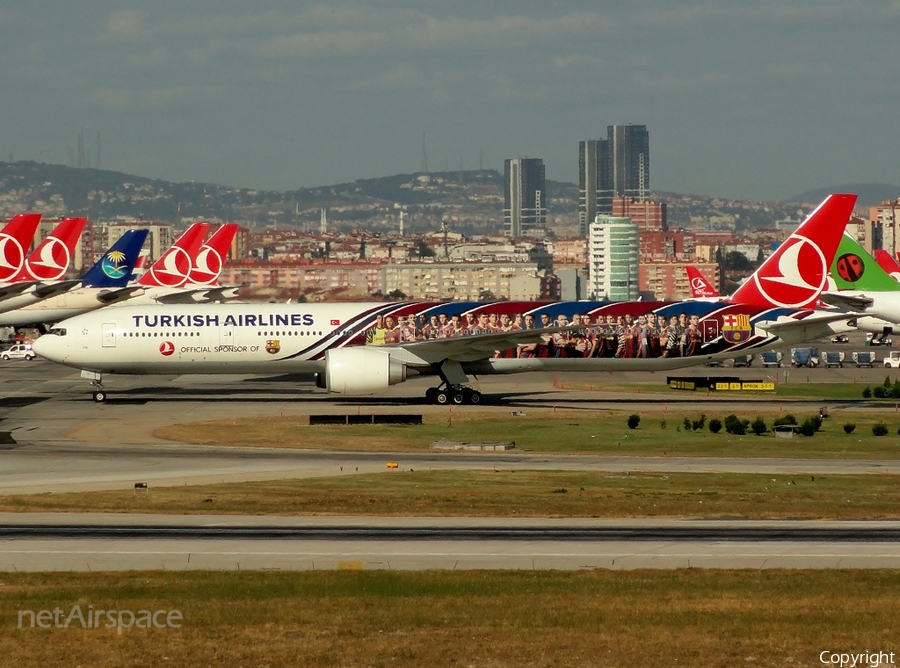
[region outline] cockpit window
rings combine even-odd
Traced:
[[[59,336],[66,336],[67,331],[66,328],[51,328],[48,333],[53,334]]]

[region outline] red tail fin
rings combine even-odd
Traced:
[[[62,280],[65,276],[77,245],[87,221],[85,217],[64,218],[26,260],[25,265],[19,274],[14,280],[19,281],[35,280],[40,281],[51,281]]]
[[[194,223],[185,232],[147,271],[138,281],[140,285],[148,287],[180,287],[186,283],[192,266],[192,258],[196,255],[205,236],[208,227],[208,223]]]
[[[221,273],[231,245],[239,226],[234,223],[227,223],[219,227],[193,258],[193,263],[188,282],[195,285],[216,285]]]
[[[895,279],[900,279],[900,265],[894,257],[884,249],[878,249],[874,251],[875,258],[881,268]]]
[[[799,309],[814,307],[821,292],[826,286],[830,269],[844,230],[853,210],[857,196],[852,194],[833,194],[820,204],[797,229],[728,300],[732,302]]]
[[[693,299],[694,298],[707,298],[720,296],[719,293],[699,270],[693,266],[686,266],[685,270],[689,279]]]
[[[10,282],[18,275],[24,265],[27,253],[33,240],[42,215],[38,213],[28,213],[17,215],[0,230],[0,282]]]

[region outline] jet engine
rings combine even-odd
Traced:
[[[326,362],[325,385],[331,393],[350,395],[372,394],[382,392],[390,386],[403,382],[408,378],[406,364],[394,358],[389,350],[381,350],[360,346],[326,350]]]

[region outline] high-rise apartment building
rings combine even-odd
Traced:
[[[613,198],[628,198],[635,201],[644,201],[650,185],[649,133],[644,125],[609,125],[607,129],[607,138],[603,140],[586,140],[579,143],[579,212],[581,233],[586,234],[588,226],[597,214],[617,215],[614,211]]]
[[[546,227],[546,203],[545,167],[542,159],[536,158],[505,159],[504,187],[504,212],[505,234],[510,237],[528,236],[532,233]]]
[[[589,227],[588,254],[588,293],[591,298],[619,301],[630,301],[637,300],[639,296],[639,237],[638,228],[630,219],[626,218],[598,215]]]
[[[599,212],[600,181],[601,165],[605,164],[607,157],[608,142],[604,140],[587,140],[579,142],[579,230],[581,236],[586,236],[589,225]]]

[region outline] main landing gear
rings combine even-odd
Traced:
[[[478,405],[482,403],[483,399],[483,395],[479,392],[471,388],[459,385],[451,385],[445,383],[438,387],[433,387],[428,389],[425,394],[426,401],[440,405],[462,405],[466,404],[471,405]]]

